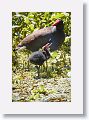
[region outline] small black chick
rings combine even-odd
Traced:
[[[48,42],[46,45],[42,47],[42,50],[37,51],[32,53],[32,54],[29,58],[29,60],[32,64],[39,65],[39,67],[36,66],[38,70],[38,78],[39,76],[39,71],[41,64],[42,66],[45,61],[47,62],[47,61],[50,57],[49,47],[51,46],[51,42],[50,45]]]

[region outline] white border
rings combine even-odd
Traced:
[[[0,33],[0,56],[1,54],[0,61],[0,108],[0,112],[4,114],[83,114],[83,7],[82,0],[50,0],[52,1],[44,0],[15,0],[9,1],[3,0],[1,5],[0,6],[0,10],[2,13],[0,16],[0,24],[1,28]],[[61,102],[63,103],[55,102],[54,103],[48,102],[12,102],[12,55],[12,12],[14,11],[30,11],[28,12],[35,11],[47,11],[64,12],[68,11],[72,13],[71,21],[72,27],[71,26],[72,36],[72,41],[71,39],[72,44],[71,47],[72,45],[71,51],[72,49],[72,77],[71,81],[72,85],[72,89],[71,93],[72,97],[72,102]]]

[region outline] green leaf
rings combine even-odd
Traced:
[[[55,52],[54,52],[50,55],[52,55],[52,59],[53,58],[57,57],[58,53],[56,50]]]
[[[30,23],[29,19],[30,18],[26,17],[25,16],[24,21],[27,25],[28,24]]]

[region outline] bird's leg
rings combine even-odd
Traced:
[[[42,70],[44,73],[45,69],[45,64],[43,64],[43,68]]]
[[[42,71],[42,66],[40,66],[40,71]]]
[[[47,59],[46,61],[46,73],[47,71],[47,66],[48,68]]]
[[[38,79],[40,76],[40,64],[38,67]]]
[[[36,77],[39,78],[40,76],[40,64],[39,66],[35,66],[37,69],[38,76]]]

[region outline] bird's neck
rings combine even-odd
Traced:
[[[52,32],[58,31],[59,32],[60,32],[64,30],[64,27],[61,27],[61,28],[58,26],[52,26]]]

